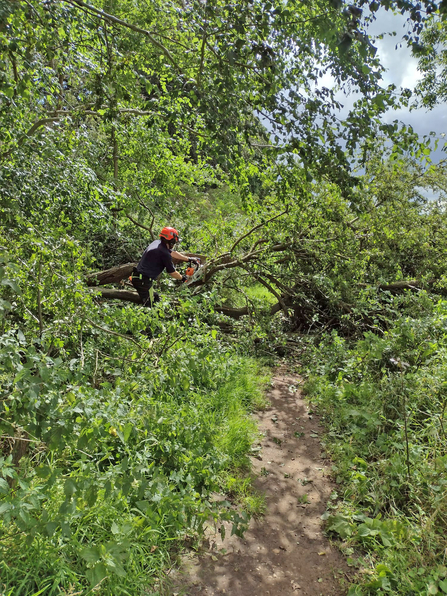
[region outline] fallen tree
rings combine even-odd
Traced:
[[[137,304],[141,304],[140,298],[137,292],[132,290],[119,289],[99,288],[96,292],[103,298],[113,300],[119,300],[132,302]],[[236,307],[220,306],[216,306],[215,310],[220,313],[235,319],[239,319],[241,317],[250,313],[250,309],[246,306],[237,308]],[[281,305],[278,303],[271,306],[270,313],[272,315],[281,310]]]

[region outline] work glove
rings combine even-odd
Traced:
[[[189,259],[192,263],[196,263],[196,264],[200,265],[201,261],[200,258],[193,257],[189,257]]]
[[[188,279],[186,275],[182,275],[182,283],[186,282]]]

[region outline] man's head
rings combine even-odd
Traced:
[[[167,245],[172,249],[174,247],[175,243],[179,241],[179,234],[177,230],[175,228],[171,227],[164,227],[161,231],[159,237],[160,235],[160,239],[164,240]]]

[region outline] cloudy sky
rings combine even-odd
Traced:
[[[398,87],[414,89],[420,77],[417,67],[417,60],[412,57],[410,52],[402,38],[408,29],[405,18],[400,15],[395,15],[388,11],[382,10],[376,13],[377,20],[369,26],[368,33],[372,38],[381,33],[386,33],[383,39],[372,40],[378,50],[379,57],[386,70],[383,81],[384,86],[393,83]],[[430,111],[425,109],[390,111],[383,119],[388,122],[398,120],[412,126],[419,135],[425,135],[433,131],[440,140],[437,151],[431,157],[436,162],[446,157],[446,153],[441,151],[445,141],[442,134],[447,132],[447,111],[446,106],[440,105]],[[347,111],[356,99],[354,95],[346,96],[340,93],[338,98],[344,106]],[[396,32],[396,36],[390,35],[394,31]]]
[[[420,74],[417,68],[417,60],[412,57],[410,51],[404,43],[396,49],[407,30],[406,20],[400,15],[394,15],[389,12],[382,11],[377,20],[369,29],[371,35],[383,32],[397,32],[396,37],[387,35],[381,40],[377,40],[375,44],[378,50],[381,61],[386,69],[384,84],[393,83],[400,87],[413,89],[420,78]],[[433,131],[442,139],[440,135],[447,132],[447,113],[446,106],[440,105],[430,111],[423,109],[409,111],[391,112],[387,119],[391,121],[397,118],[413,126],[414,130],[422,135]],[[436,157],[442,158],[446,154],[441,154],[439,148]]]

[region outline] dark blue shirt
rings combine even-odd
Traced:
[[[154,280],[166,269],[168,273],[173,273],[175,270],[171,256],[171,250],[166,247],[161,240],[155,240],[145,250],[137,266],[137,271],[142,274]]]

